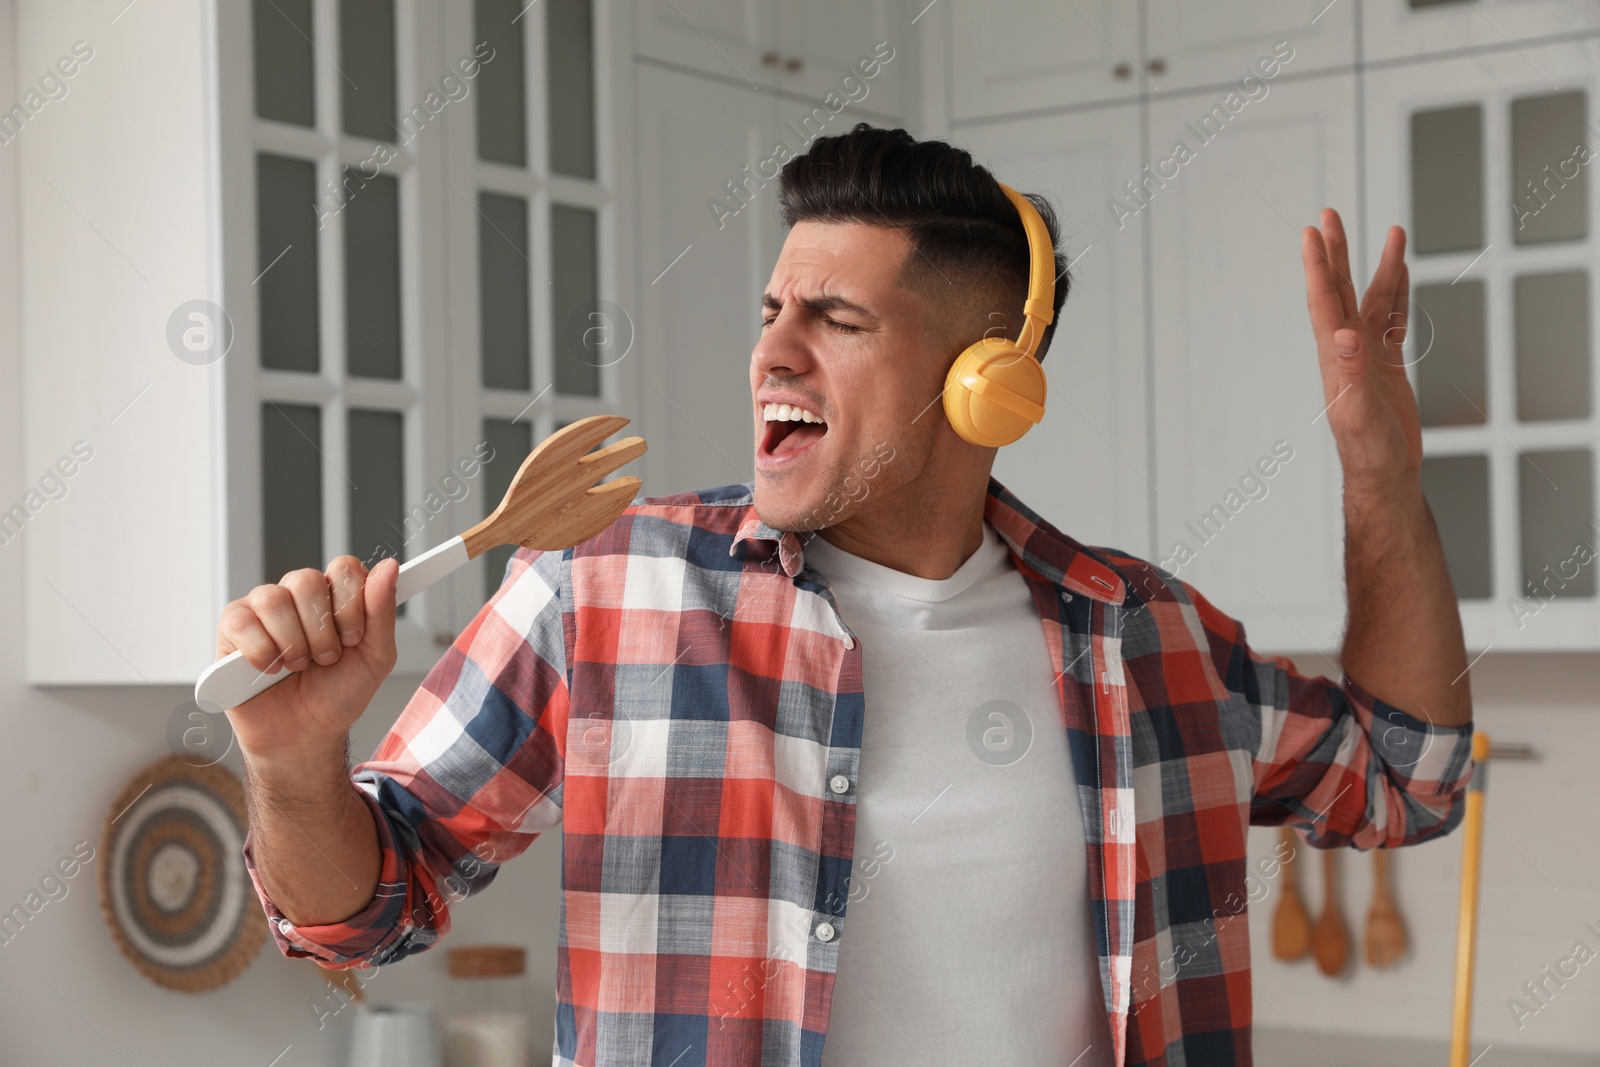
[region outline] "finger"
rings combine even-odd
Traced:
[[[264,584],[253,589],[245,599],[280,654],[284,666],[291,670],[301,670],[309,665],[309,646],[293,596],[288,588],[280,584]]]
[[[1332,332],[1345,322],[1342,303],[1333,278],[1321,233],[1316,227],[1308,226],[1302,230],[1302,256],[1307,284],[1307,300],[1315,335],[1323,343],[1330,339]]]
[[[338,636],[333,620],[331,600],[327,577],[323,572],[314,568],[304,568],[286,574],[280,583],[290,590],[313,660],[326,666],[338,660],[341,649]]]
[[[399,566],[395,558],[389,556],[374,566],[368,576],[363,589],[366,630],[363,644],[380,663],[393,664],[396,655],[394,638],[395,622],[395,590]]]
[[[328,583],[332,591],[333,614],[340,641],[343,646],[353,646],[361,641],[365,625],[365,600],[362,591],[368,572],[362,562],[354,555],[343,555],[331,562],[327,572]]]
[[[219,625],[217,653],[219,659],[236,650],[257,670],[265,673],[280,666],[278,647],[246,600],[240,599],[229,603]]]
[[[1391,226],[1387,234],[1384,249],[1377,270],[1362,302],[1360,314],[1365,321],[1387,325],[1388,314],[1393,310],[1400,272],[1404,266],[1405,235],[1399,226]]]
[[[1338,291],[1346,320],[1354,319],[1358,313],[1358,305],[1349,262],[1347,238],[1339,214],[1333,209],[1327,208],[1322,211],[1322,229],[1334,277],[1335,285]]]
[[[1397,363],[1403,361],[1403,349],[1408,334],[1409,322],[1409,266],[1403,263],[1395,292],[1394,307],[1389,315],[1390,327],[1385,331],[1384,338]]]

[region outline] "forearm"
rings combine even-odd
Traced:
[[[380,873],[381,852],[373,813],[350,780],[346,750],[342,741],[338,747],[281,765],[246,757],[246,795],[256,872],[278,910],[297,926],[317,926],[340,922],[364,910],[372,902]]]
[[[1472,713],[1466,654],[1457,603],[1437,529],[1418,480],[1413,476],[1391,485],[1353,481],[1347,475],[1344,488],[1346,585],[1350,613],[1341,658],[1344,673],[1376,696],[1419,719],[1443,726],[1461,726],[1471,721]]]

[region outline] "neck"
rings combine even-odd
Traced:
[[[875,563],[924,579],[941,580],[950,577],[982,544],[988,473],[986,468],[961,479],[959,486],[946,479],[944,490],[932,494],[919,481],[873,496],[868,507],[839,523],[817,531],[818,535],[834,546]]]

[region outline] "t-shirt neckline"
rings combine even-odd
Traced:
[[[841,576],[855,583],[869,585],[913,601],[936,603],[949,600],[965,591],[1003,562],[1008,555],[1008,549],[992,524],[986,520],[983,524],[984,539],[981,545],[946,579],[927,579],[888,567],[849,552],[824,540],[820,534],[809,539],[802,548],[805,559],[826,577]]]

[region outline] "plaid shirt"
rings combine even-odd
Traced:
[[[636,503],[602,535],[561,553],[516,552],[500,588],[429,674],[355,781],[374,812],[383,856],[379,890],[367,909],[339,924],[294,929],[273,906],[244,851],[280,950],[335,966],[383,965],[432,946],[449,928],[448,904],[482,888],[543,830],[562,825],[563,864],[554,1061],[562,1067],[819,1065],[847,914],[864,703],[860,650],[818,573],[803,564],[801,537],[763,524],[748,483]],[[1247,827],[1291,822],[1317,846],[1398,847],[1447,832],[1462,818],[1472,729],[1429,726],[1350,682],[1301,676],[1286,658],[1265,659],[1246,646],[1244,628],[1171,573],[1113,549],[1085,547],[1052,527],[991,479],[985,511],[1030,587],[1052,661],[1087,842],[1088,887],[1115,1061],[1120,1065],[1249,1064],[1252,997],[1246,908],[1254,883],[1277,872],[1247,864]]]

